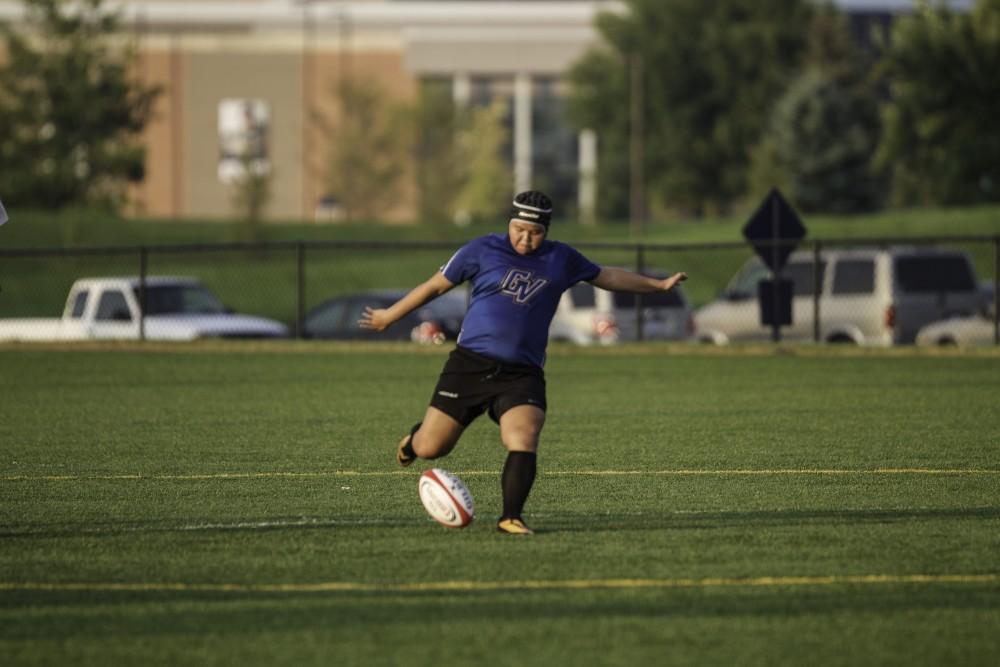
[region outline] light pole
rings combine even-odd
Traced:
[[[642,235],[646,216],[644,178],[644,137],[643,64],[639,54],[631,54],[628,59],[630,87],[630,121],[629,125],[630,185],[630,213],[632,233],[636,236]]]

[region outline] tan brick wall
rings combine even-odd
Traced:
[[[132,214],[171,218],[196,217],[219,218],[233,216],[230,188],[218,181],[218,103],[225,98],[258,98],[267,101],[271,116],[269,139],[273,171],[272,198],[266,214],[269,219],[311,220],[317,203],[324,194],[328,167],[335,145],[339,110],[336,91],[341,75],[377,82],[389,98],[412,102],[417,86],[415,78],[404,69],[402,53],[390,51],[352,52],[345,56],[341,49],[322,47],[304,58],[302,53],[286,48],[255,52],[246,48],[230,49],[222,38],[217,48],[206,48],[201,41],[192,47],[184,36],[172,39],[158,38],[141,51],[136,75],[144,84],[162,87],[153,118],[142,137],[147,149],[147,181],[132,190]],[[405,175],[397,201],[386,216],[392,221],[407,221],[413,218],[416,198],[412,174]]]
[[[163,218],[175,218],[183,215],[183,158],[181,138],[183,134],[182,93],[184,62],[183,54],[179,52],[158,50],[148,50],[139,54],[136,70],[137,79],[145,86],[158,86],[161,90],[142,140],[146,150],[146,180],[131,191],[132,203],[131,210],[135,215]]]
[[[302,163],[302,113],[301,60],[297,55],[282,53],[199,53],[188,54],[183,93],[184,135],[183,149],[185,208],[190,217],[226,217],[234,215],[231,187],[221,182],[218,176],[219,152],[218,116],[220,101],[229,98],[254,98],[263,100],[268,104],[270,117],[268,140],[272,174],[272,197],[267,211],[268,217],[285,219],[301,217]]]

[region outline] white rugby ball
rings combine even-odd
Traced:
[[[472,495],[463,482],[453,474],[441,469],[433,468],[422,473],[419,482],[419,495],[422,503],[429,515],[439,523],[449,528],[463,528],[471,523],[474,517],[474,507]]]

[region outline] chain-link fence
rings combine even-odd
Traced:
[[[462,289],[427,306],[383,335],[362,331],[355,324],[365,306],[384,307],[435,272],[458,247],[452,242],[338,242],[332,241],[57,249],[0,249],[0,341],[105,338],[183,339],[207,336],[236,337],[359,338],[438,340],[457,336],[467,295]],[[946,237],[921,239],[815,240],[801,243],[782,268],[777,282],[746,243],[672,245],[581,243],[575,246],[599,265],[625,267],[658,277],[685,270],[691,278],[673,294],[610,294],[583,283],[565,293],[551,330],[551,338],[589,344],[668,339],[724,343],[772,339],[888,346],[896,344],[998,344],[997,313],[1000,237]],[[764,322],[773,311],[762,312],[761,303],[777,302],[778,327]]]

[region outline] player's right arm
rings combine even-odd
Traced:
[[[383,309],[374,309],[366,306],[364,313],[358,323],[361,328],[382,332],[394,323],[425,304],[452,289],[456,285],[444,276],[443,272],[438,271],[426,281],[417,286],[389,308]]]

